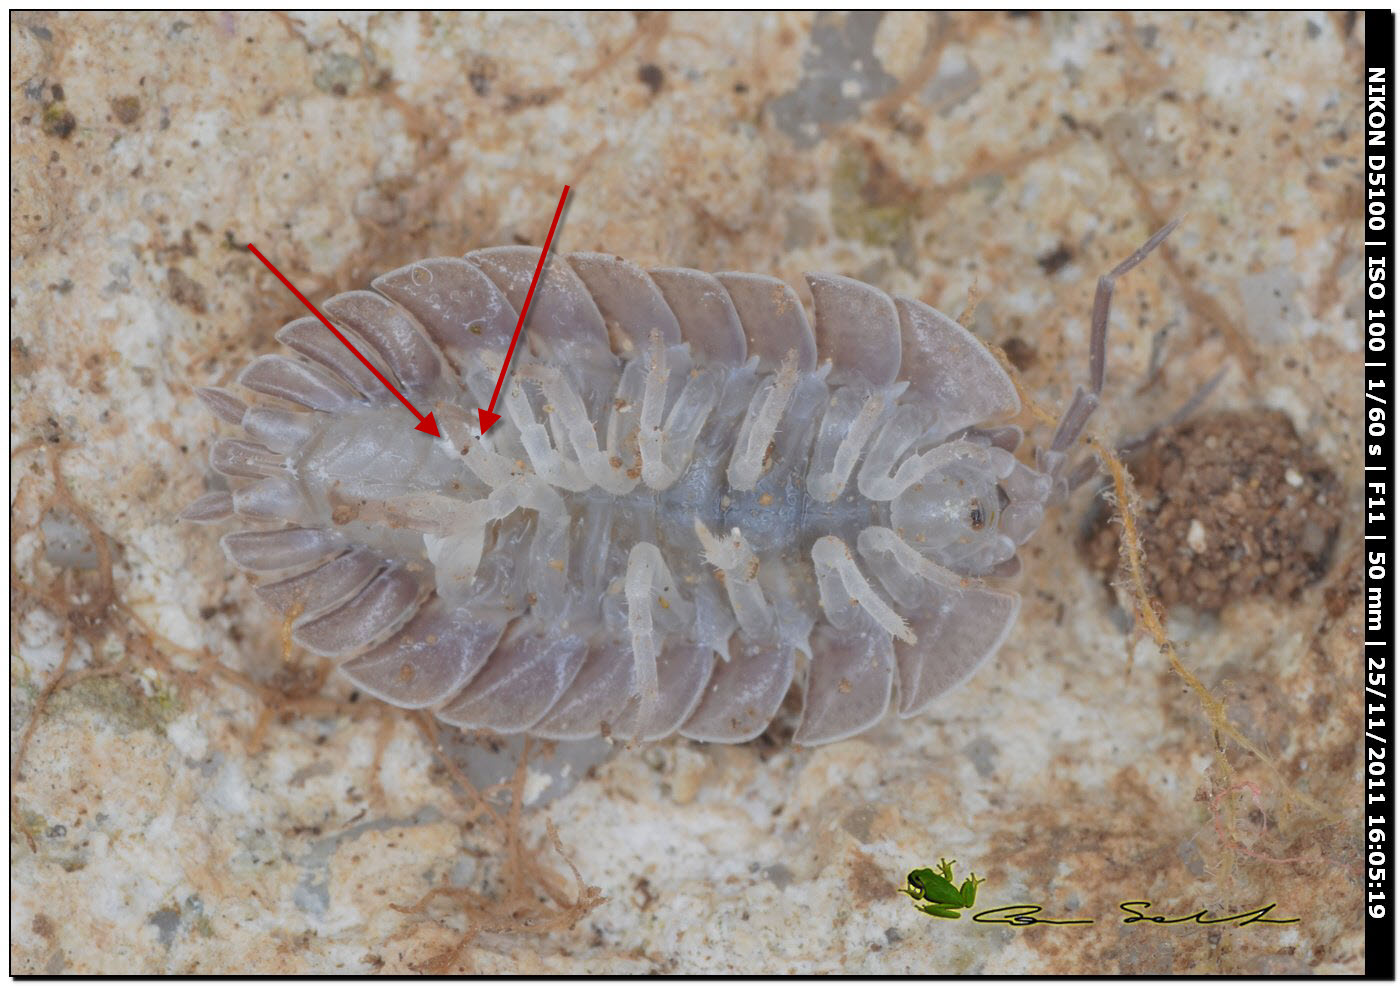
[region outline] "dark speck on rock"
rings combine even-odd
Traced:
[[[1047,275],[1053,275],[1069,263],[1074,254],[1066,244],[1060,243],[1052,250],[1037,258],[1037,263]]]
[[[1037,349],[1018,336],[1012,336],[1000,344],[1008,359],[1018,371],[1025,372],[1035,361],[1037,357]]]
[[[167,947],[172,944],[180,923],[180,911],[175,908],[163,908],[150,915],[148,923],[156,926],[160,944]]]
[[[494,62],[484,56],[476,59],[468,71],[468,80],[474,92],[479,96],[487,96],[491,90],[493,82],[497,75],[497,68]]]
[[[62,139],[68,139],[77,127],[75,115],[61,102],[55,102],[45,109],[42,120],[42,129],[46,134]]]
[[[141,116],[141,105],[137,96],[127,95],[111,99],[111,109],[118,121],[125,125],[129,125],[135,122]]]
[[[995,743],[988,737],[984,735],[980,735],[963,747],[962,751],[972,763],[979,776],[985,779],[989,777],[996,771],[996,760],[999,750]]]
[[[786,888],[793,880],[794,874],[784,863],[774,863],[762,869],[762,875],[779,890]]]
[[[638,71],[638,79],[648,87],[653,94],[659,93],[665,82],[663,70],[657,65],[648,63],[641,66]]]
[[[197,313],[204,313],[206,309],[206,300],[203,286],[177,268],[172,267],[167,271],[168,283],[168,294],[176,303]]]

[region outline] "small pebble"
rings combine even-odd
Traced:
[[[1186,540],[1189,548],[1196,554],[1201,554],[1205,552],[1207,547],[1206,533],[1204,527],[1198,518],[1193,518],[1190,523]]]

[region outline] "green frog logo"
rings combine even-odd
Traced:
[[[938,869],[922,868],[911,871],[907,877],[907,885],[898,890],[912,898],[917,909],[932,916],[956,920],[962,916],[960,911],[975,906],[977,887],[985,881],[972,873],[959,886],[955,885],[953,867],[956,862],[940,858]]]

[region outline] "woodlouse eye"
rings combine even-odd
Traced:
[[[985,512],[979,499],[974,498],[971,503],[969,519],[970,524],[973,530],[980,531],[986,526],[986,517]]]

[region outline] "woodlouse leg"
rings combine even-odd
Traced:
[[[851,404],[859,399],[856,390],[838,390],[831,407],[824,417],[806,479],[810,496],[819,501],[831,502],[836,500],[845,489],[860,453],[879,425],[885,408],[885,400],[880,394],[870,394],[856,411]]]
[[[885,398],[878,394],[872,394],[862,403],[860,411],[848,425],[832,458],[832,468],[819,472],[814,469],[808,473],[808,492],[814,500],[834,501],[845,492],[857,459],[861,457],[861,452],[881,422],[881,417],[885,411]]]
[[[735,443],[735,450],[728,465],[727,478],[732,489],[743,491],[753,490],[764,473],[769,447],[775,440],[780,423],[790,407],[799,381],[795,349],[785,357],[777,374],[763,384],[755,394]]]
[[[814,544],[811,555],[816,573],[821,605],[831,623],[838,627],[849,626],[857,606],[866,613],[887,632],[911,644],[918,640],[903,618],[882,599],[860,570],[847,545],[836,536],[824,536]]]
[[[513,383],[505,389],[504,406],[507,414],[518,429],[520,440],[536,474],[548,484],[570,491],[588,490],[592,483],[578,463],[569,460],[555,447],[545,426],[536,419],[528,398],[520,386]]]
[[[570,520],[564,501],[555,489],[530,477],[522,477],[493,491],[486,498],[467,502],[444,497],[435,501],[407,496],[387,503],[397,509],[398,517],[385,513],[382,523],[424,531],[424,546],[433,565],[438,594],[447,600],[464,601],[470,597],[486,543],[487,530],[493,521],[502,520],[519,510],[534,511],[539,531],[558,540]]]
[[[474,422],[470,422],[465,409],[456,405],[446,404],[440,406],[436,413],[440,429],[457,455],[476,478],[493,490],[508,485],[516,475],[516,467],[511,460],[497,453],[492,446],[494,439],[489,436],[476,436],[471,429]]]
[[[630,550],[625,578],[625,590],[634,664],[633,689],[640,699],[639,722],[649,722],[659,697],[657,663],[661,647],[653,622],[653,608],[658,605],[684,619],[683,609],[689,608],[675,591],[675,580],[656,545],[640,541]]]
[[[647,357],[646,374],[637,421],[637,442],[643,482],[652,489],[665,489],[674,484],[688,467],[695,443],[719,397],[721,385],[713,372],[690,372],[688,356],[672,347],[666,347],[660,332],[653,332]],[[666,414],[668,384],[673,373],[682,373],[686,381]]]
[[[736,526],[727,538],[718,538],[697,518],[693,526],[707,561],[724,575],[723,582],[731,607],[742,631],[750,638],[756,640],[769,638],[774,625],[773,613],[757,580],[758,562],[747,541]]]
[[[861,492],[874,499],[892,501],[926,476],[941,468],[961,460],[969,460],[980,467],[989,468],[997,480],[1009,476],[1015,467],[1016,460],[1009,452],[994,446],[984,446],[967,441],[946,442],[927,451],[907,458],[892,477],[874,475],[869,477]]]
[[[858,537],[857,544],[859,552],[869,560],[873,556],[887,554],[904,570],[932,583],[950,588],[959,588],[963,581],[962,577],[926,558],[904,540],[891,528],[872,526],[862,530]]]
[[[649,720],[639,719],[639,704],[634,701],[627,703],[613,725],[613,734],[620,736],[638,736],[645,741],[653,741],[670,735],[682,726],[694,713],[712,676],[716,660],[715,654],[711,649],[673,639],[663,648],[658,661],[658,674],[660,698]]]
[[[668,488],[680,476],[681,468],[667,456],[667,436],[662,426],[668,384],[671,372],[661,330],[653,329],[646,359],[646,370],[638,422],[638,442],[644,480],[652,489]]]
[[[568,443],[573,453],[573,460],[587,480],[613,495],[627,494],[637,485],[637,478],[629,476],[620,468],[621,460],[616,454],[605,454],[599,446],[596,432],[582,398],[556,368],[525,365],[520,370],[522,377],[528,375],[537,380],[548,403],[546,407],[554,432]]]
[[[927,431],[934,421],[931,411],[921,402],[897,405],[890,418],[884,425],[864,457],[857,475],[857,487],[862,496],[875,500],[889,500],[897,491],[893,485],[892,471],[904,456]]]

